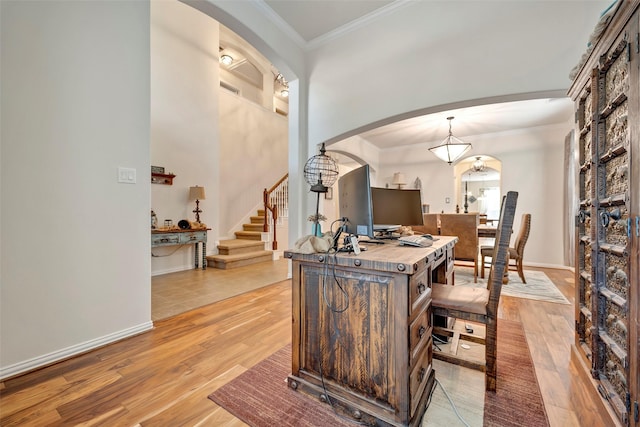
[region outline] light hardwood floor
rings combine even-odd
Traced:
[[[0,383],[0,425],[34,425],[185,426],[239,426],[244,424],[210,401],[207,395],[291,341],[291,283],[287,280],[156,322],[154,330],[48,367]],[[570,350],[573,339],[573,306],[503,297],[500,304],[500,317],[520,321],[525,330],[551,426],[602,426],[606,424],[589,398],[585,387],[571,362]],[[573,301],[573,274],[567,271],[543,269],[569,300]],[[191,271],[194,284],[203,278],[199,271]]]
[[[286,279],[289,275],[289,261],[283,257],[275,261],[263,262],[226,270],[222,269],[208,268],[204,270],[189,270],[160,275],[152,277],[152,320],[155,321],[163,319],[259,288],[267,284],[275,283]]]

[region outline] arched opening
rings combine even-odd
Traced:
[[[462,213],[471,212],[477,212],[482,215],[486,215],[487,220],[497,220],[499,216],[501,187],[501,176],[502,162],[496,158],[486,155],[476,155],[464,159],[455,166],[457,212],[458,210]]]

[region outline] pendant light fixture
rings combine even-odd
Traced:
[[[451,122],[455,117],[451,116],[446,118],[449,122],[449,133],[446,139],[439,145],[429,149],[432,153],[442,160],[447,162],[450,165],[459,158],[471,148],[471,144],[462,141],[452,135]]]
[[[485,170],[486,166],[485,162],[481,159],[481,156],[476,156],[476,160],[472,163],[472,167],[474,172],[481,172]]]

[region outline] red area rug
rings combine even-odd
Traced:
[[[334,414],[330,406],[288,388],[285,380],[291,369],[291,349],[290,345],[283,348],[217,390],[209,396],[211,400],[247,424],[254,427],[270,427],[275,426],[296,427],[354,426],[355,424]],[[485,392],[484,426],[549,426],[528,347],[521,324],[517,322],[500,320],[498,327],[498,342],[497,393]]]
[[[250,426],[259,427],[271,427],[275,426],[284,427],[345,426],[354,427],[353,423],[342,419],[332,411],[330,406],[311,398],[304,394],[289,389],[285,380],[291,371],[291,346],[287,345],[219,389],[208,397],[217,404]]]
[[[544,426],[549,426],[548,419],[540,392],[532,360],[522,326],[519,322],[499,320],[498,325],[497,364],[497,392],[485,392],[484,421],[484,427],[498,426],[503,427],[510,426],[519,427],[524,425],[533,427]]]

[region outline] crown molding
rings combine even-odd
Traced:
[[[365,26],[371,22],[402,8],[410,5],[414,0],[396,0],[396,1],[373,11],[361,17],[313,39],[306,43],[305,51],[310,51],[320,47],[329,42],[337,39],[347,34]]]
[[[299,47],[303,50],[307,50],[307,42],[279,15],[263,0],[252,0],[251,3],[275,25],[279,29],[295,43]]]
[[[397,0],[391,3],[373,11],[361,17],[324,34],[313,39],[308,42],[279,15],[263,0],[251,0],[251,3],[263,14],[278,28],[289,37],[304,51],[308,52],[358,29],[379,18],[411,4],[413,0]]]

